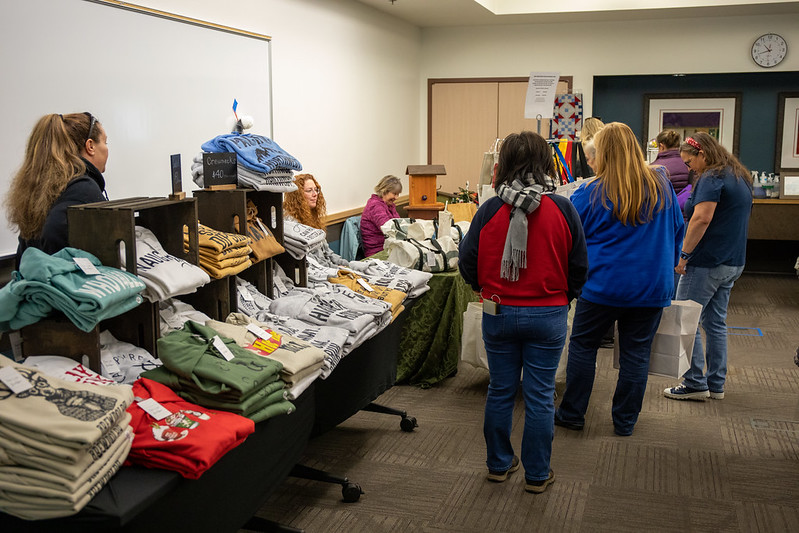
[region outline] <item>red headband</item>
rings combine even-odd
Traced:
[[[686,143],[698,150],[702,150],[701,146],[697,141],[690,137],[686,138]]]

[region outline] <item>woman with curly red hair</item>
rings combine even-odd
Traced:
[[[298,190],[285,194],[283,206],[284,215],[292,218],[302,224],[319,229],[326,230],[326,202],[319,184],[311,174],[300,174],[294,177]]]

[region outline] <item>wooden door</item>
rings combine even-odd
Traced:
[[[469,181],[471,190],[475,190],[483,160],[483,154],[491,148],[497,138],[503,138],[510,133],[525,130],[538,132],[538,120],[524,118],[524,108],[528,82],[527,78],[498,78],[494,79],[456,80],[429,80],[428,117],[428,164],[445,164],[447,175],[438,177],[438,184],[441,191],[455,193]],[[571,77],[561,77],[556,93],[568,93],[571,86]],[[549,120],[541,120],[541,133],[546,139],[549,135]]]
[[[432,139],[429,164],[444,164],[447,174],[438,178],[439,189],[445,192],[458,192],[458,187],[465,187],[468,180],[472,191],[478,180],[482,162],[483,153],[490,148],[496,137],[497,124],[498,96],[496,83],[442,83],[433,85],[432,90],[431,124],[429,129]]]

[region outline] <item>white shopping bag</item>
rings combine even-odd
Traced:
[[[482,336],[482,303],[478,302],[469,302],[467,309],[463,314],[463,330],[461,342],[461,350],[460,357],[461,361],[465,362],[475,367],[488,369],[487,355]]]
[[[701,304],[691,300],[673,300],[669,307],[664,308],[659,326],[653,340],[650,357],[649,373],[679,379],[690,367],[690,362],[702,308]],[[619,349],[617,332],[614,342],[614,368],[619,368]]]

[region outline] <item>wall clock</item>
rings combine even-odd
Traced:
[[[775,66],[782,62],[787,53],[787,44],[784,38],[778,34],[768,33],[757,38],[752,45],[751,55],[756,64],[763,67],[770,68]]]

